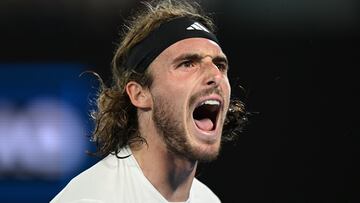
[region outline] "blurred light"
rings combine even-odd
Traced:
[[[1,144],[0,157],[0,174],[10,174],[13,176],[40,176],[53,178],[63,174],[67,174],[77,168],[83,156],[81,152],[85,151],[84,134],[82,121],[75,109],[65,103],[61,103],[61,101],[51,98],[32,99],[25,107],[17,108],[8,108],[8,106],[0,106],[0,140]]]
[[[85,152],[88,147],[88,139],[86,136],[87,126],[85,120],[87,120],[87,108],[89,90],[84,80],[78,77],[82,70],[78,67],[73,65],[27,65],[0,65],[0,70],[2,73],[0,76],[0,179],[50,179],[55,180],[60,179],[76,172],[84,165],[84,161],[86,157]]]

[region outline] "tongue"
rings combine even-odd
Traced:
[[[205,119],[197,120],[195,118],[195,123],[199,129],[206,131],[211,131],[213,128],[213,122],[208,118],[203,118]]]

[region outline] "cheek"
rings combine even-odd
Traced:
[[[186,96],[185,92],[183,89],[182,84],[177,81],[170,81],[167,79],[163,79],[163,80],[156,83],[154,85],[152,88],[153,96],[155,98],[159,96],[172,103],[172,105],[179,107],[183,101]]]
[[[223,95],[226,101],[226,107],[228,108],[230,102],[231,92],[231,87],[228,80],[225,80],[223,87],[223,94],[225,95]]]
[[[231,87],[228,79],[227,77],[224,81],[224,83],[223,87],[224,93],[227,98],[230,98],[231,91]]]
[[[179,77],[169,77],[166,79],[164,79],[164,83],[165,83],[163,86],[164,90],[168,92],[168,93],[171,97],[171,99],[176,100],[183,100],[187,95],[187,94],[191,88],[191,84],[185,77],[184,79],[178,76]]]

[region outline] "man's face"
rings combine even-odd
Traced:
[[[153,112],[152,116],[158,132],[162,137],[166,144],[169,151],[175,154],[186,157],[191,160],[210,161],[216,158],[220,149],[221,137],[224,120],[229,106],[230,94],[230,86],[227,75],[228,64],[226,57],[219,46],[212,41],[204,38],[189,38],[177,42],[166,49],[153,61],[149,68],[154,80],[150,89],[153,101]]]

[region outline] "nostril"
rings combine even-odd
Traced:
[[[215,85],[216,84],[214,80],[211,80],[207,82],[207,85]]]

